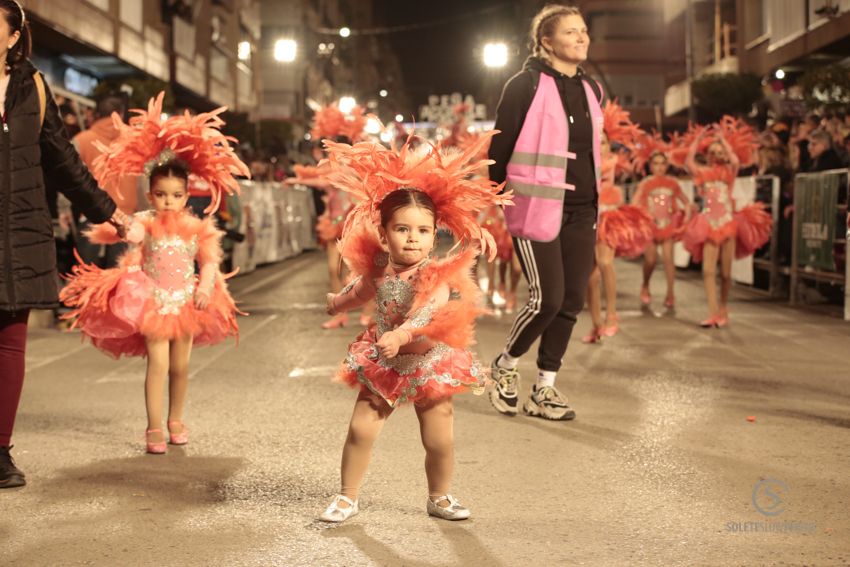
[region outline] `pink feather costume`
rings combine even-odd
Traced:
[[[75,309],[67,316],[96,347],[113,357],[146,355],[145,340],[169,340],[192,335],[194,346],[217,344],[230,336],[238,336],[238,327],[235,316],[238,311],[218,268],[221,258],[220,240],[222,233],[216,229],[212,218],[198,219],[188,211],[159,213],[145,212],[136,214],[128,238],[132,244],[117,268],[102,270],[95,266],[82,264],[74,267],[67,286],[61,291],[60,300]],[[99,225],[90,232],[89,237],[95,243],[114,243],[120,240],[111,225]],[[205,310],[196,309],[193,299],[196,288],[207,291],[212,299]],[[194,266],[196,261],[200,267],[200,278],[195,275]]]
[[[475,318],[482,313],[481,293],[470,274],[479,253],[489,253],[491,261],[496,253],[496,243],[492,235],[478,224],[477,216],[488,207],[511,204],[511,194],[499,194],[502,188],[487,179],[470,175],[485,162],[474,159],[496,131],[486,134],[464,151],[441,151],[430,145],[423,145],[417,152],[410,149],[410,138],[397,152],[367,141],[353,146],[326,142],[332,172],[329,178],[338,187],[352,194],[358,201],[347,218],[340,246],[342,256],[356,278],[331,302],[336,313],[350,310],[372,298],[376,299],[376,323],[356,338],[337,374],[338,381],[372,392],[393,407],[402,403],[446,398],[462,391],[482,392],[487,374],[467,348],[473,343]],[[379,205],[386,196],[402,187],[427,193],[436,207],[436,226],[451,229],[463,251],[441,260],[428,260],[397,272],[389,263],[387,254],[381,247],[375,227],[380,225]],[[405,330],[409,340],[394,358],[385,358],[375,344],[382,335],[400,329]]]

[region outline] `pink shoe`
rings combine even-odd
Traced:
[[[594,344],[602,342],[602,333],[600,332],[603,328],[598,327],[594,327],[589,334],[582,338],[582,342],[585,344]]]
[[[170,436],[169,443],[173,445],[184,445],[188,443],[188,430],[185,425],[182,421],[167,421]],[[172,432],[172,425],[178,425],[182,427],[182,431],[180,433],[176,433]]]
[[[665,299],[664,303],[664,307],[668,309],[674,309],[675,307],[675,298],[671,296]]]
[[[721,308],[716,320],[718,328],[722,328],[728,326],[729,322],[729,318],[728,309],[725,307]]]
[[[648,287],[642,287],[640,293],[640,301],[643,306],[648,306],[651,302],[651,296]]]
[[[167,445],[165,441],[159,442],[151,442],[146,440],[146,452],[150,454],[165,454],[167,450]],[[151,433],[163,432],[161,429],[147,429],[145,432],[146,436]]]
[[[332,329],[344,327],[348,322],[348,313],[342,313],[337,315],[336,315],[321,325],[322,329]]]
[[[615,315],[611,319],[613,324],[606,324],[601,330],[602,335],[606,337],[614,337],[618,333],[619,329],[619,317]]]

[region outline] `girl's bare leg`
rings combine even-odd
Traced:
[[[667,287],[666,296],[666,300],[673,301],[674,297],[675,267],[673,254],[674,248],[674,242],[672,238],[662,241],[662,258],[665,274]]]
[[[342,268],[340,264],[340,252],[335,243],[328,243],[327,248],[327,257],[331,292],[338,293],[342,290]]]
[[[358,499],[360,488],[370,460],[372,447],[387,419],[393,410],[385,401],[370,393],[361,391],[356,401],[342,455],[341,470],[341,488],[340,493],[354,501]],[[348,506],[344,501],[340,501],[337,506],[344,508]]]
[[[722,243],[720,254],[720,275],[721,283],[719,308],[721,313],[725,315],[727,309],[732,279],[731,275],[732,265],[735,255],[736,242],[734,238],[730,238]]]
[[[716,278],[717,266],[719,251],[719,247],[710,241],[706,241],[703,248],[703,263],[702,270],[709,312],[710,317],[718,314],[718,308]]]
[[[601,293],[600,289],[601,281],[601,274],[597,265],[593,270],[589,279],[588,285],[587,298],[588,308],[590,312],[593,326],[596,330],[603,327],[604,323],[601,312]]]
[[[606,325],[611,325],[615,324],[617,320],[616,301],[616,277],[613,264],[614,260],[615,251],[605,243],[598,243],[596,255],[598,267],[601,274],[603,284],[605,289],[606,305]]]
[[[415,406],[420,425],[421,439],[426,452],[425,463],[425,468],[428,484],[429,496],[434,500],[449,493],[453,473],[454,455],[453,430],[453,406],[451,397],[440,400],[434,401]],[[448,501],[444,501],[440,504],[450,505]]]
[[[146,340],[147,356],[147,364],[145,384],[145,398],[147,417],[147,430],[153,430],[162,429],[164,387],[169,368],[169,342],[165,340]],[[165,438],[161,430],[147,435],[147,441],[154,443],[164,442]]]
[[[651,277],[656,266],[657,260],[657,246],[653,243],[648,246],[644,252],[643,273],[643,286],[648,292]]]
[[[188,373],[193,338],[190,336],[172,340],[170,344],[169,381],[169,412],[168,416],[169,428],[173,433],[181,433],[182,429],[178,426],[176,430],[171,429],[170,422],[182,422],[188,385]]]

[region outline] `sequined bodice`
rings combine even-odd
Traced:
[[[659,228],[664,228],[669,226],[672,221],[676,206],[674,193],[672,189],[665,187],[659,187],[659,188],[649,191],[647,195],[647,207],[650,214]]]
[[[387,275],[376,282],[376,321],[377,333],[379,337],[384,333],[394,329],[403,323],[408,319],[410,310],[415,297],[415,283],[417,272],[407,279],[396,275]],[[430,309],[426,307],[417,311],[411,318],[412,327],[422,327],[430,321]]]
[[[175,234],[156,239],[147,234],[142,245],[144,261],[142,269],[152,279],[155,299],[161,314],[176,314],[183,305],[193,297],[195,286],[194,260],[198,250],[198,238],[194,235],[188,242]]]
[[[733,220],[734,206],[728,186],[725,182],[719,180],[704,182],[702,189],[703,204],[702,211],[713,230],[725,225]]]

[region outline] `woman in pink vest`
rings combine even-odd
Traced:
[[[505,209],[506,221],[529,288],[529,302],[519,311],[503,352],[491,363],[495,385],[489,396],[497,411],[511,416],[517,413],[519,375],[517,368],[519,357],[526,353],[538,337],[537,380],[523,409],[526,414],[554,420],[568,420],[576,417],[563,394],[555,386],[555,377],[561,365],[578,313],[582,309],[588,280],[594,264],[599,176],[602,90],[598,83],[585,75],[579,66],[587,57],[589,39],[586,24],[577,8],[553,5],[543,8],[533,19],[530,32],[532,52],[522,70],[506,82],[498,108],[495,129],[502,132],[494,137],[488,156],[496,162],[490,167],[490,177],[514,192],[514,205]]]

